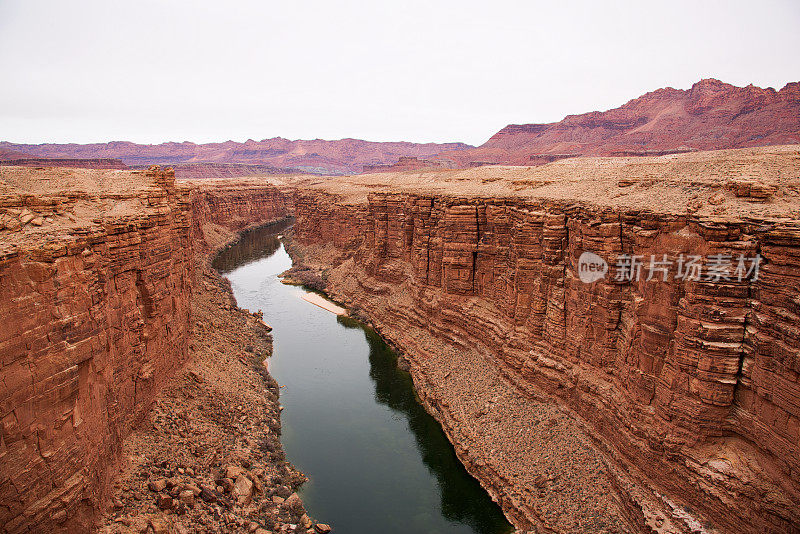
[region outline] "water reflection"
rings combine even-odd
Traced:
[[[369,347],[370,377],[375,384],[375,400],[404,415],[413,434],[424,463],[437,480],[441,495],[441,512],[448,520],[469,524],[478,532],[505,532],[511,529],[503,516],[488,499],[478,481],[469,475],[463,476],[464,469],[438,422],[425,410],[415,397],[411,375],[397,367],[397,356],[376,332],[351,319],[341,317],[339,323],[348,328],[362,328]]]
[[[513,531],[495,503],[464,469],[438,423],[417,403],[410,375],[396,367],[396,355],[377,333],[356,320],[334,315],[301,299],[304,289],[281,284],[275,276],[292,264],[275,234],[285,231],[286,226],[250,232],[235,246],[221,254],[215,265],[226,271],[239,306],[264,311],[264,319],[273,327],[274,351],[269,370],[282,386],[282,441],[289,460],[310,477],[300,493],[310,514],[320,521],[332,523],[338,533],[504,534]]]
[[[238,267],[270,256],[276,252],[281,244],[279,235],[293,224],[293,218],[287,218],[282,220],[253,228],[244,231],[238,240],[220,251],[212,261],[213,268],[224,274]]]

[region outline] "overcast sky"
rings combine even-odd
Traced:
[[[352,137],[374,140],[462,141],[478,145],[507,123],[552,122],[568,114],[613,108],[648,91],[667,86],[684,89],[705,76],[735,84],[780,87],[800,78],[800,3],[796,1],[668,1],[654,7],[651,2],[465,1],[406,0],[395,2],[277,1],[169,1],[153,2],[0,0],[0,140],[23,142],[92,142],[124,139],[138,142],[247,140],[273,137],[334,139]]]

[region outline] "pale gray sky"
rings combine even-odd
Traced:
[[[272,137],[428,141],[463,141],[478,145],[507,123],[552,122],[568,114],[613,108],[645,92],[666,86],[686,88],[701,78],[714,77],[733,84],[781,87],[787,82],[800,80],[800,1],[747,1],[600,2],[530,1],[292,1],[84,1],[0,0],[0,140],[23,142],[92,142],[124,139],[138,142],[247,140]]]

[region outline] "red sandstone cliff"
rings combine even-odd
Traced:
[[[118,459],[120,440],[145,411],[164,378],[185,359],[188,313],[190,248],[188,205],[176,194],[172,176],[158,171],[128,176],[124,183],[111,173],[101,176],[82,171],[58,170],[59,175],[42,176],[34,169],[1,167],[2,251],[0,255],[0,309],[4,310],[0,336],[3,375],[0,384],[0,456],[3,465],[0,471],[0,522],[5,532],[22,532],[32,527],[49,530],[65,524],[75,531],[88,528],[108,476],[107,467]],[[116,187],[106,189],[104,185],[117,181]]]
[[[241,231],[248,227],[262,224],[284,218],[294,212],[291,198],[272,186],[259,179],[239,179],[237,180],[210,180],[199,183],[188,180],[180,182],[181,186],[189,191],[192,205],[192,245],[198,253],[209,252],[222,245],[231,231]]]
[[[365,317],[405,353],[423,401],[444,426],[469,470],[478,477],[520,527],[533,524],[547,532],[658,531],[800,532],[800,387],[799,376],[800,228],[798,206],[800,162],[797,146],[750,152],[741,151],[630,160],[572,160],[520,171],[496,168],[365,177],[326,185],[297,181],[295,254],[306,264],[322,269],[330,293]],[[577,276],[577,260],[583,251],[611,255],[759,254],[765,259],[758,280],[728,281],[641,280],[621,283],[608,279],[585,285]],[[746,193],[739,187],[742,175],[757,176],[767,195]],[[579,420],[555,409],[545,399],[559,399]]]
[[[212,194],[175,186],[174,173],[157,169],[133,172],[0,167],[0,363],[0,532],[87,532],[96,518],[121,452],[121,442],[147,412],[157,391],[186,360],[187,353],[193,248],[203,253],[216,246],[214,227],[237,228],[286,216],[288,203],[274,188],[262,184],[259,190],[218,187]]]
[[[0,142],[0,149],[22,151],[42,158],[116,158],[128,165],[170,165],[182,163],[235,163],[263,165],[300,172],[320,174],[343,174],[361,172],[363,165],[389,164],[394,163],[402,156],[426,157],[447,150],[470,147],[462,143],[446,143],[372,142],[355,139],[328,140],[291,140],[280,138],[273,138],[259,141],[249,140],[243,143],[231,141],[219,143],[196,144],[189,142],[178,143],[172,142],[155,145],[144,145],[121,141],[83,145],[75,144],[45,144],[35,145]]]
[[[462,167],[491,163],[518,165],[535,165],[578,155],[633,156],[799,143],[800,139],[800,82],[789,83],[779,91],[769,88],[763,89],[755,86],[737,87],[712,79],[703,79],[687,90],[665,88],[648,93],[612,110],[568,116],[558,123],[508,125],[478,148],[444,152],[435,158]]]

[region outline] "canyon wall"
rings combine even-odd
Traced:
[[[120,457],[122,440],[148,411],[155,393],[187,359],[189,301],[192,291],[193,249],[202,256],[214,246],[213,237],[252,224],[286,216],[286,204],[274,188],[262,187],[256,192],[222,188],[209,194],[197,189],[175,187],[174,172],[157,169],[137,172],[91,171],[59,169],[39,170],[7,167],[0,169],[0,307],[3,319],[0,337],[0,532],[54,531],[73,532],[90,531]],[[218,228],[206,238],[203,227]]]
[[[256,226],[284,218],[292,214],[293,207],[291,197],[258,179],[248,181],[249,180],[215,180],[199,183],[189,180],[180,182],[182,186],[190,191],[192,222],[192,245],[198,255],[207,254],[230,240],[232,236],[231,232],[239,232],[250,226]]]
[[[0,456],[3,466],[0,478],[0,523],[4,532],[20,532],[28,529],[87,528],[110,472],[105,468],[118,460],[121,440],[141,417],[164,379],[185,359],[187,346],[190,253],[188,204],[176,191],[171,174],[152,170],[142,177],[146,185],[128,193],[116,194],[84,190],[35,195],[3,195],[0,205],[6,214],[28,209],[44,219],[42,227],[52,233],[32,234],[22,227],[18,241],[5,244],[0,262],[2,324],[0,330],[3,378],[0,384]],[[87,204],[125,206],[125,215],[98,214],[97,219],[66,229],[60,237],[54,227]]]
[[[518,525],[533,524],[548,532],[582,530],[568,517],[548,516],[540,484],[518,478],[526,459],[508,460],[524,443],[516,436],[492,437],[484,421],[461,409],[469,400],[448,398],[446,383],[473,353],[481,356],[486,374],[496,367],[519,396],[557,398],[586,423],[593,442],[611,461],[604,474],[611,479],[629,529],[662,532],[664,517],[654,522],[652,501],[670,511],[676,531],[800,532],[800,329],[800,224],[796,217],[746,218],[705,216],[648,207],[622,209],[597,199],[587,202],[577,193],[569,198],[492,198],[463,194],[465,181],[456,185],[436,194],[414,193],[412,187],[377,187],[360,195],[299,187],[295,200],[295,253],[302,262],[320,268],[332,295],[366,317],[406,354],[422,397],[449,432],[459,438],[459,424],[479,428],[473,448],[455,445],[466,465],[490,490]],[[726,254],[763,257],[758,279],[679,281],[673,276],[619,282],[610,277],[588,284],[578,278],[578,258],[586,250],[607,258],[620,254],[668,256]],[[594,513],[564,492],[562,508],[582,516]],[[710,192],[735,202],[734,192],[720,193],[720,183],[712,184]],[[649,498],[628,485],[653,488]],[[450,350],[452,358],[433,362]],[[794,181],[789,194],[797,196]]]

